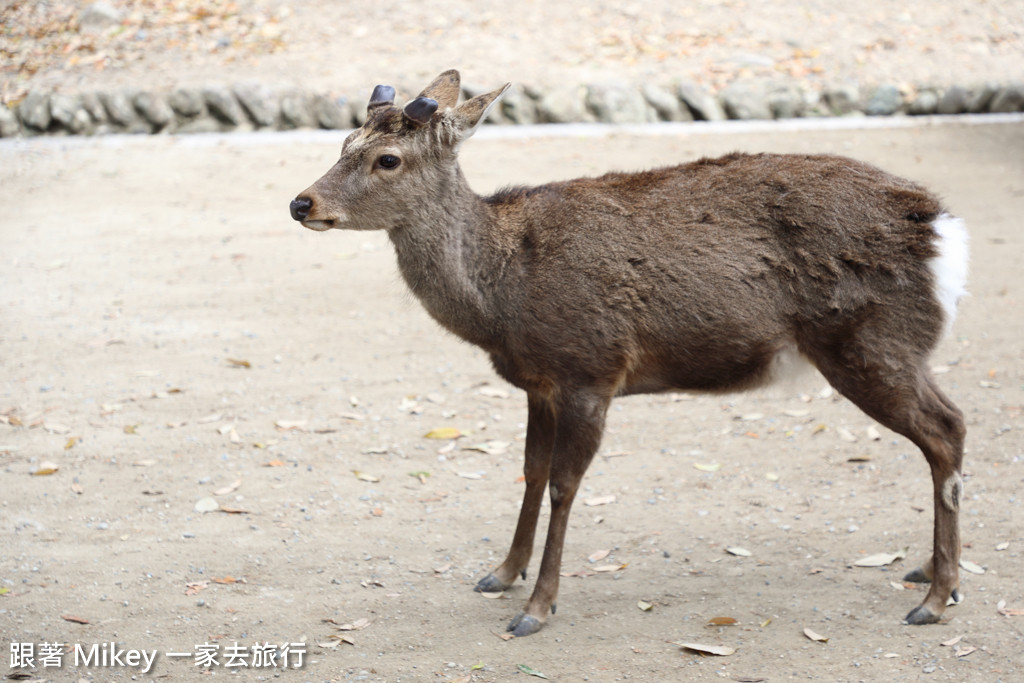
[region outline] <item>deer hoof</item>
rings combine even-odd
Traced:
[[[936,615],[929,609],[922,604],[912,610],[904,619],[904,623],[911,625],[922,625],[936,623],[940,620],[940,615]]]
[[[524,637],[536,633],[543,627],[543,623],[539,619],[521,612],[507,625],[507,630],[517,637]]]
[[[917,583],[929,583],[933,579],[921,568],[916,568],[905,575],[903,579],[905,581]]]
[[[474,592],[492,593],[501,592],[508,588],[509,586],[500,581],[492,572],[479,581],[474,588]]]

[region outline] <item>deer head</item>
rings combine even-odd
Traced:
[[[394,105],[395,90],[388,86],[376,86],[369,100],[366,123],[345,139],[340,158],[328,172],[290,203],[291,216],[308,228],[320,231],[334,228],[358,230],[384,229],[390,230],[415,218],[418,207],[437,199],[438,193],[458,177],[457,152],[460,144],[472,135],[510,84],[457,105],[461,79],[457,71],[450,70],[441,74],[416,97],[400,109]]]

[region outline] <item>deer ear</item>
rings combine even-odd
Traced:
[[[460,92],[460,73],[455,69],[443,72],[438,76],[420,93],[419,97],[435,100],[442,111],[453,107],[457,104]]]
[[[507,82],[505,85],[494,91],[471,98],[456,108],[452,114],[457,143],[462,141],[472,136],[491,110],[500,100],[511,84]]]

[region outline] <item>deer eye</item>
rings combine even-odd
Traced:
[[[400,158],[394,155],[384,154],[378,158],[376,165],[380,168],[391,170],[398,167],[401,162]]]

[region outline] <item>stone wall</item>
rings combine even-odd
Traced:
[[[614,123],[639,123],[663,121],[778,119],[799,117],[911,115],[1024,112],[1024,84],[986,84],[915,89],[912,93],[890,84],[867,89],[852,83],[813,93],[784,82],[752,79],[737,81],[715,94],[693,82],[682,82],[670,87],[648,85],[641,88],[622,82],[596,83],[545,91],[529,87],[514,86],[490,116],[489,122],[503,124],[603,122]],[[354,100],[291,89],[279,89],[249,82],[240,84],[160,92],[126,90],[69,95],[32,92],[14,106],[0,106],[0,137],[47,135],[71,135],[193,133],[311,128],[344,129],[361,125],[365,116],[365,99]],[[466,97],[484,90],[465,86]]]

